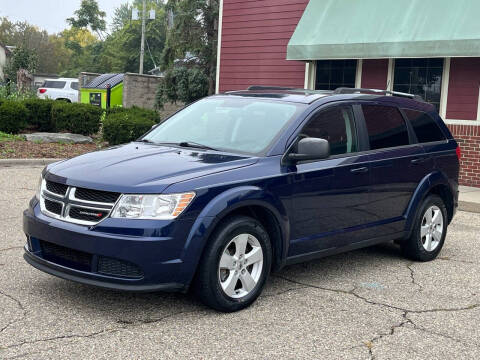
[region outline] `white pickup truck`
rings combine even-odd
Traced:
[[[56,79],[46,79],[41,87],[37,91],[37,97],[44,99],[61,100],[69,102],[78,102],[78,92],[79,86],[78,79],[72,78],[60,78]]]

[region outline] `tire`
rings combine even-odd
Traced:
[[[236,216],[225,221],[212,235],[202,256],[193,285],[193,289],[198,298],[207,306],[222,312],[233,312],[246,308],[254,302],[262,291],[270,272],[272,260],[272,251],[269,236],[261,223],[252,218],[244,216]],[[242,254],[242,245],[245,244],[245,250]]]
[[[447,227],[448,223],[447,216],[447,211],[443,201],[438,195],[430,195],[422,203],[417,214],[411,236],[401,244],[401,248],[404,255],[412,260],[425,262],[430,261],[436,258],[440,252],[443,246],[447,232]]]

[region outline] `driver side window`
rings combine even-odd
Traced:
[[[358,145],[353,113],[351,106],[336,106],[323,110],[321,110],[316,114],[313,117],[302,130],[301,136],[318,138],[322,138],[329,141],[331,155],[337,155],[355,152],[358,150]]]

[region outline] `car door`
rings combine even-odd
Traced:
[[[373,215],[376,226],[372,227],[370,237],[392,234],[402,231],[404,224],[404,214],[415,190],[422,179],[431,167],[431,159],[426,155],[422,146],[416,142],[415,136],[399,110],[396,106],[373,104],[362,104],[363,115],[369,140],[371,168],[371,182],[368,212]]]
[[[310,137],[323,138],[329,141],[331,150],[331,156],[322,160],[298,163],[294,166],[292,183],[293,191],[292,203],[293,213],[291,224],[291,240],[289,248],[289,257],[297,257],[343,246],[348,243],[360,240],[363,236],[360,230],[364,224],[372,221],[371,216],[365,209],[368,203],[369,167],[367,154],[358,152],[359,148],[358,128],[355,122],[355,105],[333,105],[315,112],[299,132],[299,137]]]

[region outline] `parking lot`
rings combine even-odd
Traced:
[[[73,283],[47,275],[29,266],[22,258],[25,237],[22,231],[22,212],[33,195],[41,171],[40,167],[0,168],[0,357],[0,358],[117,359],[131,358],[260,359],[286,358],[291,359],[470,359],[480,358],[480,214],[459,211],[449,229],[445,246],[438,260],[428,263],[414,263],[401,257],[397,248],[389,244],[288,267],[272,275],[263,294],[253,306],[241,312],[230,314],[218,313],[205,307],[187,295],[158,293],[150,294],[135,294],[109,291]]]

